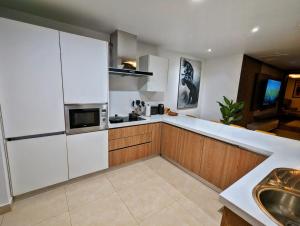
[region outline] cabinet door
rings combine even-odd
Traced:
[[[9,163],[13,193],[14,196],[38,189],[68,180],[67,154],[66,143],[66,135],[57,135],[53,136],[11,141],[7,142],[7,146]]]
[[[153,124],[149,124],[152,136],[151,151],[150,155],[160,154],[161,150],[161,123],[157,123]]]
[[[67,136],[68,157],[69,165],[69,177],[72,178],[78,177],[83,175],[102,170],[108,168],[108,131],[100,131],[96,132],[87,133],[72,135]]]
[[[267,158],[266,157],[256,153],[242,149],[241,148],[230,145],[228,145],[226,158],[224,170],[224,175],[222,179],[220,187],[223,189],[225,189],[231,185],[250,171],[263,161]]]
[[[62,68],[64,91],[64,97],[65,103],[104,103],[108,102],[108,43],[103,41],[64,32],[60,32],[61,55],[62,63]]]
[[[162,155],[167,157],[168,158],[177,162],[179,161],[180,152],[180,148],[182,136],[181,138],[180,135],[181,129],[177,128],[177,127],[166,124],[163,124],[162,126],[162,130],[161,151]]]
[[[211,183],[218,187],[220,187],[222,178],[224,174],[223,174],[226,156],[227,143],[226,145],[225,143],[209,138],[205,138],[204,142],[202,159],[201,164],[199,175],[206,180]]]
[[[166,90],[167,85],[168,69],[168,59],[156,56],[151,55],[147,55],[140,58],[140,70],[144,70],[146,71],[153,72],[153,76],[151,76],[144,81],[144,85],[142,86],[141,90],[147,91],[158,92],[165,92]]]
[[[179,161],[180,164],[187,169],[197,174],[199,174],[201,166],[202,153],[203,151],[204,137],[198,134],[193,133],[185,130],[184,129],[181,133],[183,138],[180,154]]]
[[[5,134],[6,138],[56,132],[65,130],[63,100],[59,42],[59,38],[58,31],[24,23],[0,18],[0,26],[1,30],[0,41],[0,95],[2,107]]]

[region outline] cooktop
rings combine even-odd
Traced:
[[[118,117],[109,117],[110,124],[111,123],[122,123],[134,121],[138,121],[147,120],[141,117],[140,116],[136,117],[133,118],[128,116],[124,117],[116,116]]]

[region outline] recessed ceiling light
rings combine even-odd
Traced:
[[[210,48],[206,51],[211,52],[212,52],[212,49]]]
[[[258,26],[256,26],[252,28],[251,31],[253,33],[255,33],[259,31],[260,27]]]
[[[191,0],[192,2],[199,3],[206,1],[204,0]]]

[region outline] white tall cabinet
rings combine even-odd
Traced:
[[[58,31],[20,22],[0,18],[0,28],[1,32],[0,39],[0,98],[2,109],[4,128],[6,138],[26,136],[56,132],[65,130],[62,83],[60,58],[59,37]]]
[[[59,39],[59,32],[54,30],[11,20],[0,18],[0,98],[3,120],[5,138],[11,138],[7,142],[7,148],[13,194],[14,196],[67,180],[68,178],[66,139],[66,135],[53,135],[65,131],[63,93],[61,71]],[[54,136],[47,136],[50,134]]]
[[[169,65],[168,59],[165,58],[152,55],[147,55],[139,58],[139,70],[151,72],[153,72],[153,76],[149,76],[146,80],[147,81],[142,84],[140,91],[158,92],[165,92],[166,90],[167,85],[168,69],[168,63]]]
[[[104,103],[108,102],[108,43],[103,41],[64,32],[60,32],[61,57],[62,61],[62,70],[64,90],[64,100],[66,104],[75,103]]]

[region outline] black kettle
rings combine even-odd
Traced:
[[[158,104],[158,114],[162,114],[160,115],[164,114],[164,104]]]

